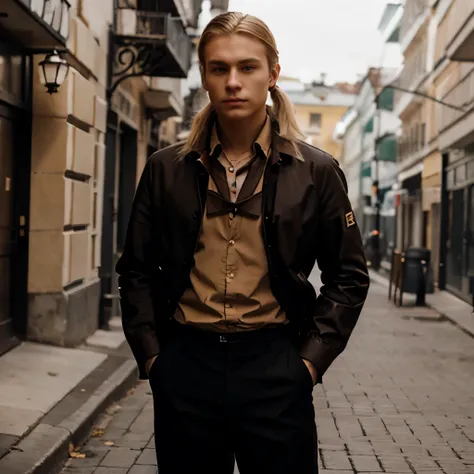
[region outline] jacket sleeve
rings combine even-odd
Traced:
[[[156,225],[156,213],[153,208],[153,192],[154,186],[152,168],[152,160],[149,159],[144,169],[136,191],[128,226],[124,250],[116,265],[116,271],[119,275],[119,290],[123,329],[128,342],[138,365],[140,379],[148,379],[144,365],[148,359],[160,352],[160,346],[157,334],[154,304],[159,286],[159,265],[154,266],[153,237],[153,230]]]
[[[332,159],[323,169],[318,169],[319,176],[317,180],[320,192],[318,239],[317,244],[317,260],[321,273],[322,286],[313,311],[312,326],[301,347],[301,356],[311,362],[318,371],[318,383],[322,383],[322,376],[340,353],[344,350],[357,321],[367,296],[370,280],[366,263],[361,236],[347,194],[347,185],[345,177],[336,160]]]

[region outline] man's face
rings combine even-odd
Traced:
[[[205,64],[202,76],[204,88],[208,91],[211,102],[219,117],[229,120],[242,120],[255,114],[265,108],[269,88],[275,85],[281,68],[277,64],[271,72],[269,68],[265,47],[261,42],[245,35],[234,34],[216,37],[205,46]]]

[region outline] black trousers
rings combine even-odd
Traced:
[[[150,371],[150,381],[154,398],[156,451],[159,474],[233,474],[236,460],[240,474],[318,474],[316,431],[312,398],[312,379],[297,350],[282,329],[264,329],[242,334],[220,335],[183,327],[176,333],[157,358]]]

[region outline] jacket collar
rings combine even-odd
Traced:
[[[269,118],[271,126],[271,161],[273,165],[280,162],[286,163],[296,159],[301,161],[305,161],[303,157],[297,155],[289,141],[282,137],[279,133],[279,123],[273,116],[269,115]],[[216,145],[218,142],[213,141],[213,132],[215,132],[215,117],[212,126],[208,132],[205,148],[201,149],[196,149],[189,153],[185,158],[186,161],[192,162],[196,162],[202,157],[204,153],[208,153],[216,151],[216,147],[215,146],[211,148],[212,144]],[[261,146],[258,139],[257,139],[254,146]]]

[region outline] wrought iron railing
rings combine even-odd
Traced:
[[[173,51],[178,61],[182,64],[183,68],[189,69],[189,65],[191,49],[191,42],[180,20],[172,17],[167,14],[129,9],[124,8],[118,11],[119,15],[117,29],[117,35],[137,38],[151,42],[155,40],[166,40],[167,44]]]
[[[42,2],[37,2],[30,0],[21,0],[21,2],[40,18],[40,19],[57,33],[66,41],[69,36],[69,16],[70,2],[67,0],[45,0]],[[0,3],[4,3],[1,0]]]

